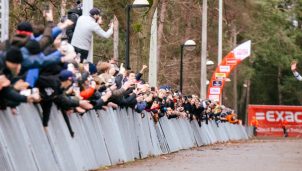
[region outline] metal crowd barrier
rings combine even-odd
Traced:
[[[248,139],[247,133],[242,125],[234,125],[227,123],[220,123],[218,126],[214,121],[210,121],[209,124],[202,123],[200,128],[196,121],[190,121],[186,119],[168,119],[164,117],[155,125],[150,114],[146,112],[142,115],[132,111],[132,109],[122,109],[103,111],[90,111],[82,116],[75,114],[69,116],[71,125],[75,134],[74,138],[71,137],[61,113],[55,106],[53,106],[47,131],[44,131],[41,120],[41,108],[37,106],[26,104],[22,104],[18,109],[18,114],[14,115],[8,110],[4,111],[0,111],[0,171],[78,171],[94,169],[104,166],[107,166],[139,159],[178,151],[182,149],[188,149],[193,147],[234,140]]]

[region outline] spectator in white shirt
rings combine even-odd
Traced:
[[[101,14],[101,10],[97,9],[98,8],[94,8],[90,10],[90,16],[81,16],[77,21],[75,29],[71,43],[75,48],[76,53],[80,53],[81,63],[82,63],[84,59],[87,59],[89,51],[91,44],[93,32],[97,34],[97,35],[101,37],[108,38],[113,34],[113,22],[110,23],[110,28],[106,31],[105,31],[99,26],[103,24],[103,22]]]

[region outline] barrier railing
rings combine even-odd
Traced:
[[[90,111],[82,116],[75,114],[69,116],[70,122],[75,134],[74,138],[71,137],[61,113],[54,105],[52,109],[47,133],[44,131],[41,120],[40,107],[28,104],[24,104],[17,108],[19,115],[14,115],[8,110],[4,111],[0,111],[0,171],[23,170],[38,171],[71,171],[95,169],[104,166],[112,165],[137,159],[145,158],[149,156],[164,154],[194,147],[233,140],[248,139],[245,129],[242,125],[234,125],[227,123],[220,123],[217,128],[216,123],[210,121],[208,125],[203,122],[200,128],[196,121],[189,121],[186,119],[168,119],[164,117],[155,125],[150,114],[146,112],[144,117],[140,114],[133,112],[132,109],[122,109],[103,111]]]

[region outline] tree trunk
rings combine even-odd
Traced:
[[[143,25],[142,36],[143,36],[142,43],[142,52],[141,57],[142,63],[148,65],[149,59],[149,53],[150,41],[151,29],[152,19],[155,11],[158,6],[158,2],[159,4],[160,0],[153,0],[153,3],[149,10],[145,21]],[[145,72],[143,76],[143,79],[147,80],[148,76],[148,71]]]
[[[60,15],[61,17],[66,16],[66,0],[62,0],[61,3],[61,8]]]
[[[278,76],[277,80],[278,84],[278,104],[281,105],[282,104],[282,100],[281,85],[281,79],[282,75],[280,66],[278,66]]]
[[[247,82],[249,81],[245,80],[244,83],[244,85],[241,92],[241,96],[239,102],[239,108],[238,113],[242,115],[241,116],[245,117],[244,116],[245,110],[245,104],[247,97]]]
[[[149,49],[150,39],[152,18],[155,11],[158,5],[159,1],[160,0],[154,0],[145,16],[143,16],[140,14],[131,13],[132,23],[131,21],[130,34],[130,64],[133,70],[137,70],[136,63],[137,65],[136,60],[142,60],[139,62],[143,63],[148,64]],[[112,7],[113,11],[115,15],[119,21],[120,27],[125,30],[126,26],[126,16],[125,9],[127,5],[132,3],[132,1],[117,0],[117,1],[108,0],[107,3],[109,3]],[[133,33],[132,29],[134,24],[136,25],[139,24],[141,28],[139,33]],[[134,52],[140,52],[135,48],[139,48],[141,45],[142,49],[142,53],[140,54]],[[144,79],[147,74],[144,74]],[[138,44],[143,43],[140,45]],[[143,19],[141,18],[144,17]]]
[[[160,59],[160,56],[162,41],[163,36],[164,32],[163,34],[163,29],[164,25],[167,8],[167,2],[168,4],[167,0],[162,0],[160,11],[158,26],[158,39],[157,43],[158,41],[157,48],[157,58]],[[159,61],[158,59],[157,61]]]
[[[247,90],[246,101],[246,105],[245,120],[245,125],[248,125],[248,106],[250,102],[250,84],[251,86],[250,80],[247,80]]]

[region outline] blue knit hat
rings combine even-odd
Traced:
[[[139,113],[141,113],[144,109],[145,111],[145,109],[147,105],[148,104],[144,101],[137,103],[136,108],[135,106],[135,111]]]

